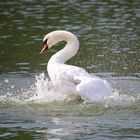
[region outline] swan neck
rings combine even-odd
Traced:
[[[72,57],[76,54],[79,48],[79,43],[78,38],[74,35],[72,34],[68,36],[67,37],[62,39],[62,41],[66,41],[66,44],[64,48],[56,53],[56,54],[53,55],[50,60],[49,63],[59,63],[63,64]]]

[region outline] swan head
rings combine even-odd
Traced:
[[[52,40],[52,37],[49,34],[45,35],[45,37],[43,38],[43,44],[42,44],[42,47],[40,52],[40,54],[44,54],[48,49],[51,48],[52,45],[51,46],[49,42],[50,42],[50,40]],[[51,41],[52,42],[52,41]],[[49,45],[48,45],[49,44]]]
[[[42,48],[40,52],[40,54],[42,54],[52,47],[53,46],[59,42],[62,41],[62,37],[64,40],[64,32],[65,32],[67,31],[63,31],[59,30],[60,31],[53,31],[44,36],[43,41]]]
[[[75,35],[67,31],[61,30],[56,30],[58,31],[53,31],[49,33],[46,35],[45,36],[43,39],[42,50],[41,48],[40,54],[43,54],[49,49],[56,44],[61,41],[69,41],[70,39],[75,37]]]

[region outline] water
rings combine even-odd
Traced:
[[[59,2],[50,0],[45,2],[28,0],[8,1],[0,1],[0,87],[0,139],[4,140],[11,139],[17,140],[47,139],[51,140],[54,139],[105,139],[140,139],[140,83],[140,41],[139,37],[140,8],[140,4],[139,0],[129,1],[95,1],[82,1],[72,0]],[[89,72],[107,80],[111,85],[114,90],[113,96],[99,103],[88,103],[84,102],[79,98],[68,98],[56,93],[48,95],[44,100],[40,99],[41,95],[36,95],[48,89],[46,87],[47,82],[44,78],[47,79],[46,65],[51,55],[58,51],[61,47],[52,48],[46,55],[40,56],[39,52],[43,36],[47,33],[57,29],[61,29],[70,31],[74,33],[78,36],[80,43],[80,48],[79,53],[67,63],[83,67]],[[42,91],[41,86],[46,88]],[[39,100],[31,101],[35,98]],[[40,77],[44,73],[43,78]]]

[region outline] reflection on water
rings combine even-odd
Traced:
[[[0,86],[0,139],[12,139],[16,140],[23,139],[100,139],[140,139],[139,131],[140,131],[139,123],[140,111],[139,103],[140,99],[140,53],[139,41],[140,4],[139,0],[127,1],[119,1],[115,0],[103,1],[90,0],[86,1],[71,0],[59,2],[56,0],[39,1],[35,0],[24,0],[8,1],[0,1]],[[35,76],[42,72],[46,72],[46,66],[49,59],[60,47],[56,47],[43,56],[40,56],[39,52],[43,36],[50,31],[60,29],[67,30],[74,33],[78,36],[80,43],[80,49],[77,55],[67,63],[83,67],[88,71],[106,79],[110,82],[114,90],[116,90],[120,95],[115,98],[111,99],[100,104],[92,104],[84,103],[79,99],[66,102],[37,103],[33,102],[26,103],[24,102],[35,94],[34,84],[35,82]]]

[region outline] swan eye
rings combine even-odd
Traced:
[[[48,42],[47,38],[43,43],[44,44],[42,45],[47,44],[47,40]]]

